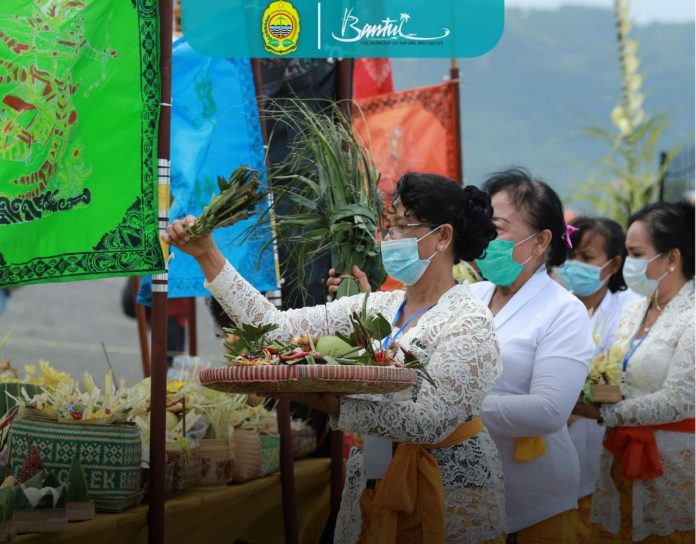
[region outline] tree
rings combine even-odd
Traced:
[[[593,213],[607,215],[625,226],[629,216],[649,202],[656,200],[660,178],[669,165],[673,152],[668,152],[667,160],[656,169],[654,165],[658,140],[668,125],[668,119],[664,113],[646,114],[643,108],[644,97],[642,90],[643,79],[639,72],[638,42],[630,38],[631,24],[629,16],[630,0],[614,0],[614,9],[622,91],[620,99],[610,114],[612,130],[595,125],[584,126],[581,131],[584,135],[602,140],[610,147],[610,151],[598,161],[596,170],[590,180],[579,185],[574,199],[589,202],[593,207]]]

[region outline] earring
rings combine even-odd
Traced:
[[[670,266],[669,270],[670,272],[674,272],[675,271],[675,267],[674,266]]]
[[[442,251],[443,249],[443,247],[442,246],[438,246],[438,251]]]

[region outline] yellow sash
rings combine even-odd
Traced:
[[[514,460],[519,463],[530,462],[545,454],[547,450],[543,437],[538,436],[518,438],[516,440],[514,456]]]
[[[439,466],[428,449],[449,447],[465,441],[477,434],[484,428],[480,417],[462,424],[446,439],[435,445],[421,444],[399,444],[383,478],[375,490],[366,490],[361,500],[361,507],[363,511],[363,528],[359,542],[363,544],[407,543],[418,542],[422,538],[423,544],[440,544],[444,543],[444,493]]]

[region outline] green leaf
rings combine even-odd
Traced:
[[[368,326],[370,331],[375,339],[379,340],[383,340],[391,333],[392,329],[391,325],[387,319],[381,314],[377,314],[368,322]]]
[[[89,500],[88,488],[84,471],[76,457],[72,461],[67,478],[67,487],[66,500],[70,502],[85,502]]]
[[[338,287],[338,290],[336,294],[335,299],[341,298],[345,296],[352,296],[360,294],[360,288],[358,283],[354,278],[345,277],[341,281]]]

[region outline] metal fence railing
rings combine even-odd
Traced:
[[[660,201],[674,201],[686,199],[694,201],[695,163],[695,148],[693,144],[684,148],[672,158],[668,168],[660,182],[660,188],[659,197]],[[661,160],[667,156],[661,152]]]

